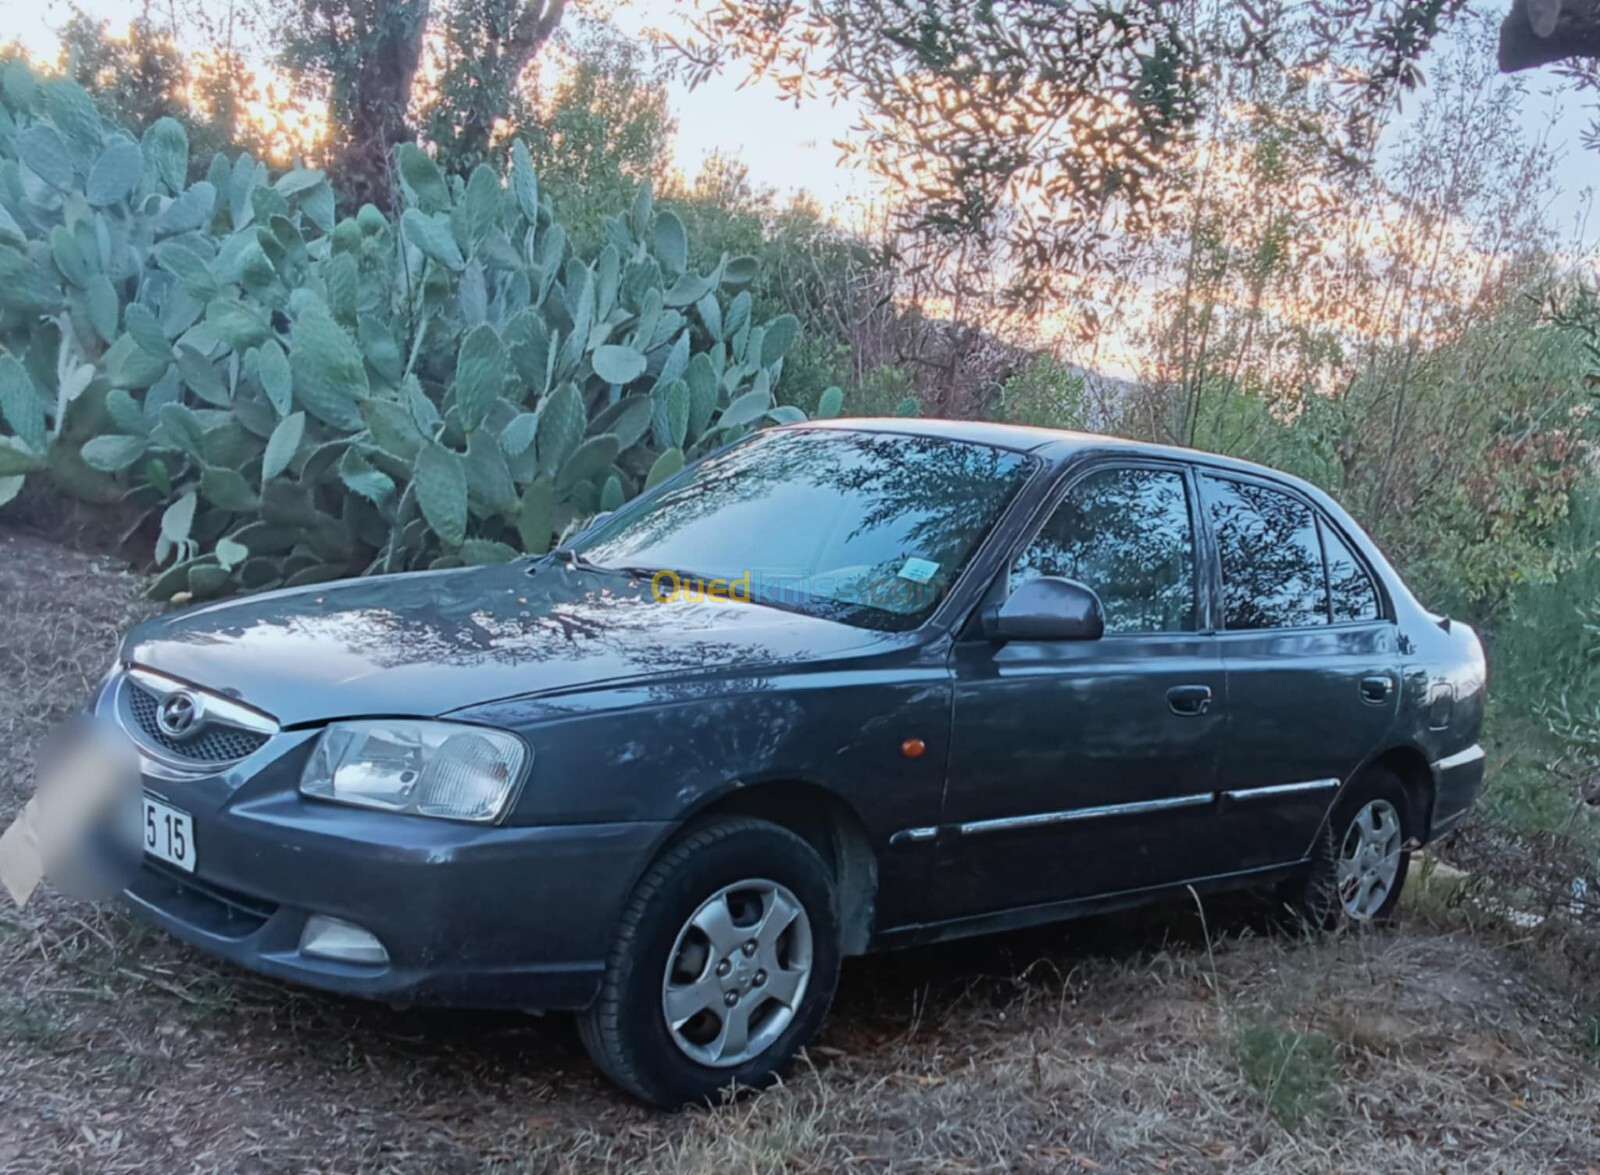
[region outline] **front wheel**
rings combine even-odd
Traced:
[[[679,838],[647,871],[626,908],[595,1005],[579,1016],[580,1035],[597,1065],[621,1086],[648,1102],[670,1106],[713,1100],[730,1087],[759,1088],[771,1083],[822,1023],[837,981],[840,956],[830,873],[815,851],[794,833],[759,819],[731,818],[702,826]]]
[[[1310,870],[1285,889],[1285,900],[1303,920],[1318,928],[1331,928],[1340,922],[1381,923],[1390,920],[1399,901],[1409,868],[1409,808],[1406,794],[1398,779],[1385,770],[1374,770],[1349,785],[1319,835]]]

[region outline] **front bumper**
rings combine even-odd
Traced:
[[[154,759],[142,758],[144,790],[192,819],[196,869],[191,875],[147,856],[124,892],[132,912],[187,942],[251,970],[335,992],[398,1003],[537,1010],[579,1009],[592,1002],[627,896],[672,825],[646,822],[543,826],[488,826],[374,811],[303,798],[297,782],[318,730],[282,731],[246,759],[208,775],[176,774]],[[377,936],[389,960],[375,965],[336,962],[300,953],[300,935],[313,913],[342,919]],[[111,703],[104,695],[96,709],[109,718]]]
[[[268,810],[194,816],[199,867],[193,876],[147,860],[124,894],[133,911],[183,940],[251,970],[335,992],[401,1003],[538,1010],[578,1009],[592,1002],[624,901],[666,827],[643,824],[476,830],[446,827],[453,837],[401,836],[411,828],[374,828],[358,810],[291,813],[287,801]],[[314,913],[334,916],[369,930],[390,955],[386,965],[358,965],[308,957],[297,949],[305,922]],[[416,817],[389,816],[387,825],[433,823]]]

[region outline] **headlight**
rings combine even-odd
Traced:
[[[464,724],[414,720],[372,720],[334,723],[325,730],[304,769],[300,783],[300,793],[335,802],[396,812],[478,822],[492,822],[502,814],[523,773],[530,752],[521,739],[507,732]]]

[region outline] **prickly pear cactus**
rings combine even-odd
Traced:
[[[798,409],[774,406],[772,389],[799,328],[793,316],[751,322],[752,257],[725,258],[710,274],[691,270],[683,223],[642,189],[630,210],[608,218],[598,255],[576,256],[519,142],[504,174],[482,165],[465,181],[446,177],[423,151],[407,144],[397,154],[405,207],[393,220],[369,205],[344,217],[322,172],[298,168],[276,176],[248,155],[214,158],[203,179],[187,175],[188,146],[182,125],[164,118],[137,142],[104,120],[81,87],[9,64],[0,75],[0,441],[0,506],[36,474],[90,501],[127,500],[158,517],[156,598],[304,584],[351,574],[496,561],[545,550],[557,534],[597,510],[614,508],[712,446],[768,422],[801,419]],[[819,401],[833,415],[841,400],[832,388]]]

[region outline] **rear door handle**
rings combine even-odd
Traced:
[[[1170,710],[1175,714],[1183,716],[1198,716],[1208,712],[1212,697],[1212,689],[1205,685],[1183,685],[1173,687],[1168,690],[1166,696]]]
[[[1362,677],[1360,684],[1360,690],[1363,700],[1372,704],[1380,704],[1387,701],[1394,688],[1394,680],[1389,674],[1375,674]]]

